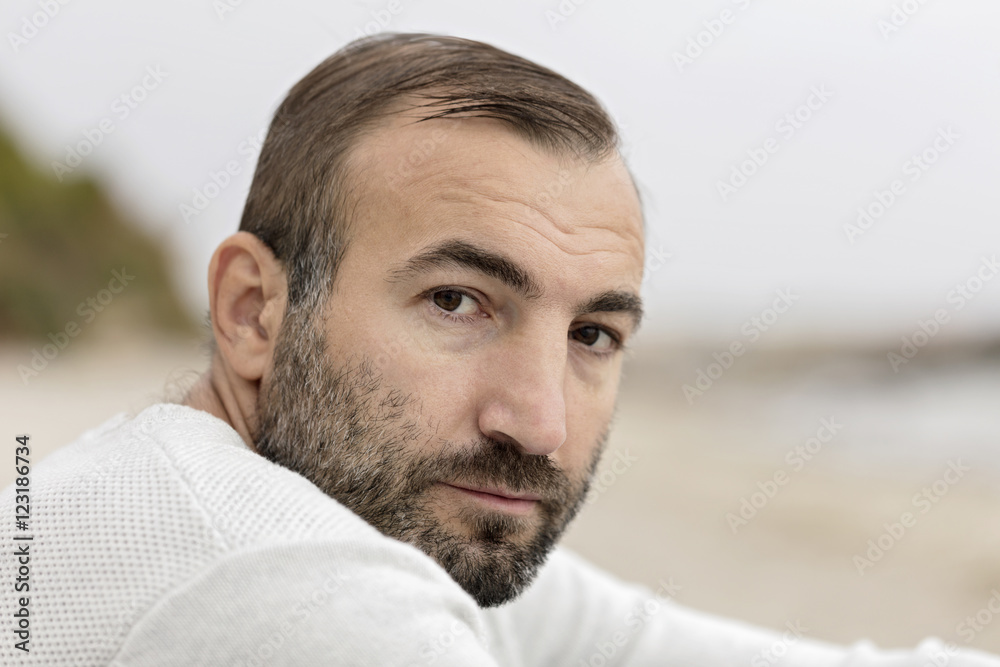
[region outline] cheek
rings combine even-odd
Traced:
[[[428,338],[427,323],[412,317],[401,320],[384,319],[369,329],[367,334],[370,360],[388,383],[402,391],[417,392],[422,396],[426,393],[447,389],[449,385],[461,384],[464,374],[473,364],[462,355],[442,350]]]
[[[567,440],[565,445],[555,452],[554,457],[558,463],[572,473],[582,474],[589,465],[607,430],[614,413],[615,395],[613,388],[606,388],[595,392],[590,386],[582,391],[567,398]]]
[[[469,407],[464,402],[476,370],[474,357],[456,352],[441,342],[442,335],[433,328],[419,307],[405,307],[384,294],[366,291],[365,285],[344,286],[338,295],[353,294],[354,298],[333,305],[327,328],[328,350],[335,362],[356,364],[362,357],[367,360],[381,379],[380,391],[384,394],[394,391],[411,398],[406,408],[409,417],[417,420],[424,429],[432,429],[444,438],[456,432],[456,427],[463,414],[468,422]]]
[[[468,432],[469,424],[474,424],[473,388],[477,369],[475,356],[443,353],[438,346],[431,345],[422,331],[423,325],[381,326],[369,331],[365,345],[366,355],[376,371],[382,378],[382,392],[393,390],[411,398],[408,407],[410,417],[419,421],[422,427],[445,439],[474,436]]]
[[[377,331],[370,331],[367,356],[377,370],[392,386],[401,388],[411,382],[403,382],[410,379],[419,384],[420,356],[416,348],[416,342],[408,329],[388,330],[384,328]]]
[[[419,323],[401,315],[399,309],[392,308],[392,302],[383,294],[364,284],[351,284],[345,279],[337,293],[331,306],[327,331],[330,354],[355,363],[361,358],[367,359],[390,386],[402,388],[399,383],[420,367],[412,361],[419,361],[421,333]]]

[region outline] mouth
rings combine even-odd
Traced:
[[[491,508],[513,514],[522,515],[530,513],[541,499],[540,495],[527,493],[517,493],[497,488],[452,484],[440,482],[441,485],[461,494],[464,498],[469,498]]]

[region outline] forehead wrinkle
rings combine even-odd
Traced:
[[[525,207],[546,220],[558,231],[567,236],[579,234],[582,229],[598,229],[638,243],[640,249],[644,244],[644,223],[640,203],[638,224],[614,225],[561,222],[553,215],[542,208],[539,199],[548,194],[545,188],[535,184],[528,188],[511,187],[512,180],[478,169],[483,164],[479,161],[470,167],[456,170],[454,162],[455,157],[445,143],[444,150],[435,150],[425,157],[419,169],[411,169],[406,179],[411,190],[408,196],[416,195],[424,204],[435,199],[459,201],[475,205],[475,196],[499,204],[513,204]],[[489,152],[509,150],[526,162],[536,165],[543,160],[538,149],[524,143],[520,138],[507,134],[507,128],[501,126],[502,133],[492,138],[493,147]],[[589,174],[595,169],[612,161],[613,157],[596,161],[575,159],[565,155],[557,154],[564,167],[581,167],[584,175]],[[376,154],[392,146],[392,142],[371,141],[367,147]],[[629,193],[638,200],[636,184],[626,166],[622,163],[627,178]],[[561,182],[563,171],[550,173],[549,182]],[[635,228],[618,230],[616,226]]]
[[[643,244],[641,233],[630,233],[624,230],[618,230],[609,225],[580,223],[570,224],[561,224],[550,214],[522,198],[515,195],[497,194],[483,190],[470,183],[466,189],[456,188],[443,189],[436,193],[436,198],[442,201],[454,201],[476,207],[479,198],[500,204],[515,204],[529,209],[546,220],[559,232],[566,236],[577,236],[588,230],[596,230],[638,243],[640,249]],[[533,231],[561,251],[572,256],[582,256],[593,254],[595,250],[591,249],[580,251],[575,251],[559,243],[536,226],[522,218],[503,212],[502,217]],[[595,251],[616,253],[620,251],[603,248]]]
[[[409,169],[403,180],[392,187],[394,201],[410,214],[424,217],[444,214],[451,218],[472,214],[481,219],[492,216],[506,220],[532,232],[560,252],[573,257],[584,257],[604,253],[614,256],[634,256],[640,267],[644,264],[644,238],[641,209],[637,221],[633,219],[631,201],[612,205],[606,213],[608,222],[570,221],[555,214],[556,209],[540,199],[546,195],[546,189],[537,182],[524,183],[524,179],[506,178],[484,169],[491,153],[512,150],[528,162],[536,164],[541,160],[537,152],[505,135],[499,135],[481,158],[469,164],[469,154],[459,151],[460,164],[455,163],[457,157],[451,146],[452,136],[441,145],[441,149],[430,151],[417,168]],[[389,167],[390,156],[384,152],[394,145],[391,141],[373,141],[367,144],[370,168]],[[585,235],[588,231],[613,234],[600,247],[583,250],[575,249],[568,241]],[[604,163],[579,162],[570,159],[571,165],[582,166],[584,176]],[[468,213],[458,210],[435,206],[447,202],[456,202],[470,209]],[[635,182],[629,176],[629,196],[635,197]],[[613,239],[619,239],[631,247],[618,248]],[[559,179],[559,172],[551,171],[548,178],[553,181]],[[554,201],[554,207],[566,207]],[[524,214],[518,214],[517,208],[524,209]]]
[[[534,234],[540,237],[553,246],[560,252],[571,257],[581,257],[592,256],[598,253],[602,252],[614,254],[621,252],[605,248],[577,250],[567,246],[562,245],[542,231],[536,227],[520,219],[504,214],[503,218],[530,231]]]

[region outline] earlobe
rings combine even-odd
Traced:
[[[248,382],[256,382],[262,378],[271,362],[275,343],[284,312],[287,287],[284,270],[268,247],[255,236],[246,232],[239,232],[224,240],[215,251],[209,269],[209,291],[212,326],[219,353],[236,374]]]

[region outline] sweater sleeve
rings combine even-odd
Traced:
[[[910,650],[879,650],[866,640],[844,647],[810,638],[809,629],[793,621],[777,632],[683,608],[671,599],[678,591],[671,581],[664,581],[656,591],[623,583],[565,550],[556,549],[532,586],[515,602],[484,614],[494,633],[505,627],[507,648],[516,647],[519,660],[525,667],[560,665],[652,667],[728,667],[735,664],[753,667],[913,667],[937,666],[958,667],[1000,667],[1000,658],[968,648],[959,648],[930,637]]]
[[[155,603],[132,628],[112,662],[112,667],[190,665],[342,665],[346,666],[475,665],[493,667],[480,610],[472,599],[433,561],[407,544],[386,540],[287,544],[231,554]]]

